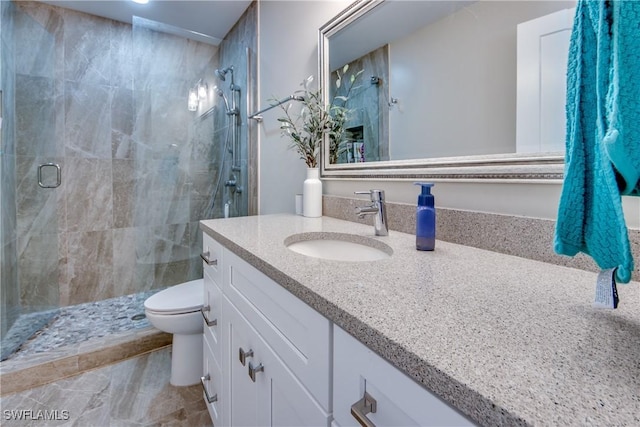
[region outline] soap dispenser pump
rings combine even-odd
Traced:
[[[423,251],[433,251],[435,246],[436,213],[434,205],[434,197],[431,193],[431,188],[435,185],[432,183],[415,182],[414,185],[421,185],[421,193],[418,197],[416,215],[416,249]]]

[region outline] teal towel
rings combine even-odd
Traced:
[[[560,201],[554,246],[557,253],[572,256],[580,252],[590,255],[602,269],[616,268],[616,279],[623,283],[629,283],[634,266],[632,254],[622,208],[621,194],[640,195],[638,179],[640,175],[640,106],[638,94],[640,90],[640,59],[637,46],[640,29],[640,1],[599,1],[578,0],[570,45],[567,78],[567,119],[565,176]]]
[[[604,144],[607,154],[615,169],[621,194],[628,195],[640,196],[640,1],[626,1],[612,2],[612,23],[611,27],[612,41],[612,60],[609,86],[606,103],[607,107],[608,127],[604,139]]]

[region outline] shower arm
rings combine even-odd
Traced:
[[[248,117],[249,119],[253,119],[259,122],[263,122],[263,118],[261,114],[265,112],[281,105],[289,101],[295,100],[296,101],[304,101],[304,98],[301,96],[291,95],[281,100],[276,102],[276,103],[264,108],[253,114]]]

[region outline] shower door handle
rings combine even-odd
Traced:
[[[45,163],[38,166],[37,173],[37,177],[39,186],[43,188],[58,188],[61,184],[61,169],[59,164],[53,163]],[[42,172],[45,167],[52,167],[56,169],[56,180],[55,185],[50,185],[43,183],[42,178]]]

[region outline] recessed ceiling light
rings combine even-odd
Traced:
[[[150,1],[148,0],[131,0],[134,2],[140,4],[146,4]]]

